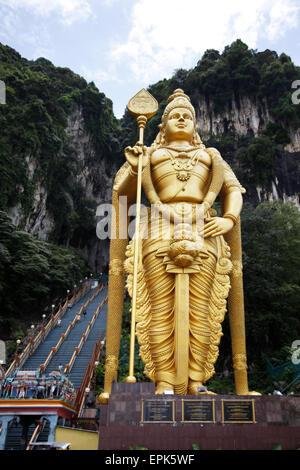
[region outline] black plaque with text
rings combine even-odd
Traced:
[[[204,423],[215,422],[215,404],[214,400],[182,400],[182,422]]]
[[[255,423],[255,411],[254,400],[222,400],[222,423]]]
[[[144,423],[150,422],[153,423],[173,423],[175,420],[175,402],[172,400],[142,400],[142,413],[141,422]]]

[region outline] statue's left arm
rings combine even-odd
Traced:
[[[222,202],[222,217],[208,217],[205,219],[204,238],[224,235],[230,231],[231,231],[235,224],[236,224],[242,208],[243,203],[242,194],[245,190],[240,184],[230,167],[222,158],[219,152],[213,148],[205,149],[211,157],[214,165],[216,160],[222,171],[218,169],[217,171],[222,174],[222,183],[219,185]],[[212,194],[208,194],[205,199],[209,201],[211,200],[215,200],[218,194],[213,194],[213,191]]]

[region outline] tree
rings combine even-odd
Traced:
[[[244,284],[245,293],[246,325],[249,355],[253,360],[259,360],[261,352],[275,355],[285,346],[290,346],[293,341],[300,337],[300,320],[299,316],[300,294],[300,215],[297,207],[292,203],[284,203],[280,201],[262,203],[254,209],[247,204],[242,213],[243,243]]]
[[[67,289],[73,290],[74,284],[80,285],[79,281],[84,278],[89,271],[83,260],[73,251],[37,239],[30,234],[15,227],[5,212],[0,212],[0,309],[1,313],[0,317],[1,335],[8,338],[12,335],[16,324],[25,325],[29,320],[40,319],[44,309],[61,298],[65,297]]]

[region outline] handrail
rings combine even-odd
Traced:
[[[101,339],[102,335],[102,331],[100,331],[99,338],[95,344],[91,359],[86,369],[86,371],[80,386],[76,394],[75,404],[75,408],[77,411],[77,416],[80,417],[83,408],[85,395],[85,390],[90,384],[93,374],[95,361],[99,359],[100,352],[102,356],[103,347]],[[101,349],[100,347],[101,344]]]
[[[66,366],[64,370],[64,374],[68,374],[71,370],[75,361],[76,357],[80,351],[83,345],[86,340],[94,322],[98,315],[100,310],[105,302],[107,301],[108,297],[107,295],[98,306],[95,312],[94,313],[92,318],[88,325],[88,326],[85,332],[83,333],[78,345],[74,349],[74,351],[69,362]]]
[[[83,379],[79,390],[78,394],[76,394],[75,405],[76,410],[78,406],[78,409],[77,416],[80,417],[83,408],[86,388],[90,385],[91,378],[93,374],[94,366],[94,364],[98,357],[100,352],[100,345],[102,333],[100,330],[100,334],[97,343],[95,344],[93,352],[92,357],[88,365]]]
[[[77,311],[72,322],[69,323],[67,330],[66,330],[64,334],[63,332],[58,342],[55,347],[52,347],[50,352],[44,363],[40,365],[40,372],[42,372],[47,366],[50,360],[60,347],[62,343],[68,335],[73,327],[75,326],[76,322],[76,317],[82,313],[83,307],[82,305],[78,313]],[[84,307],[85,309],[88,305],[95,297],[97,295],[102,291],[103,287],[101,287],[92,297],[88,299],[86,303],[85,302]]]
[[[29,342],[21,354],[16,356],[11,364],[7,370],[5,376],[8,377],[10,373],[16,369],[22,367],[22,366],[28,358],[36,349],[42,341],[44,341],[57,322],[66,312],[68,303],[76,301],[76,302],[85,295],[87,291],[91,290],[92,281],[89,281],[86,286],[82,288],[75,294],[74,294],[70,300],[66,300],[64,306],[60,306],[56,314],[52,314],[46,326],[42,325],[41,329],[35,338],[30,338]]]
[[[81,315],[84,306],[85,309],[91,301],[93,301],[96,296],[103,290],[103,286],[100,287],[87,301],[80,309],[78,313],[77,311],[74,317],[74,318],[69,324],[65,332],[61,334],[60,338],[57,343],[56,346],[52,347],[51,350],[48,355],[43,364],[40,364],[39,369],[41,374],[44,370],[45,370],[53,356],[57,351],[70,332],[73,327],[74,327],[76,323],[76,319],[78,315]]]
[[[92,319],[91,319],[85,332],[83,333],[79,343],[74,349],[74,351],[69,362],[66,366],[64,370],[64,373],[69,373],[72,368],[74,362],[77,355],[80,351],[83,345],[84,341],[85,341],[94,322],[96,317],[98,314],[100,309],[105,301],[105,298],[98,306],[96,310],[93,315]]]
[[[62,309],[61,305],[58,311],[55,315],[51,315],[51,317],[49,321],[45,327],[42,327],[41,331],[38,333],[37,337],[33,339],[31,338],[22,353],[18,356],[17,355],[6,372],[6,376],[8,376],[12,370],[14,370],[24,364],[25,360],[26,361],[30,354],[30,349],[34,343],[35,341],[39,341],[41,333],[43,332],[47,332],[46,336],[47,336],[50,330],[51,322],[53,322],[53,319]]]
[[[26,448],[26,451],[30,450],[30,446],[34,441],[35,443],[36,438],[37,438],[40,431],[43,425],[44,425],[45,419],[42,419],[37,425],[34,431]]]

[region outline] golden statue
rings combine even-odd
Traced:
[[[136,281],[136,316],[133,327],[140,347],[140,355],[145,365],[145,373],[156,385],[156,394],[172,391],[176,394],[197,394],[205,390],[204,384],[213,376],[222,332],[221,326],[226,310],[226,301],[229,293],[228,302],[236,391],[239,396],[251,394],[248,389],[245,338],[241,251],[240,215],[244,190],[231,169],[216,149],[204,147],[197,130],[195,111],[188,96],[179,88],[170,98],[163,114],[159,132],[153,144],[147,149],[140,141],[133,147],[125,148],[126,162],[116,175],[113,190],[113,202],[117,216],[113,226],[116,239],[111,239],[105,385],[100,401],[105,402],[109,397],[112,379],[117,380],[117,375],[125,278],[127,274],[127,287],[131,297]],[[138,240],[132,239],[129,244],[123,234],[127,220],[121,220],[126,199],[129,204],[135,201],[139,161],[142,168],[142,187],[151,206],[141,214]],[[221,200],[222,216],[218,217],[216,212],[212,207],[219,194]],[[135,248],[138,252],[137,277],[133,277]]]

